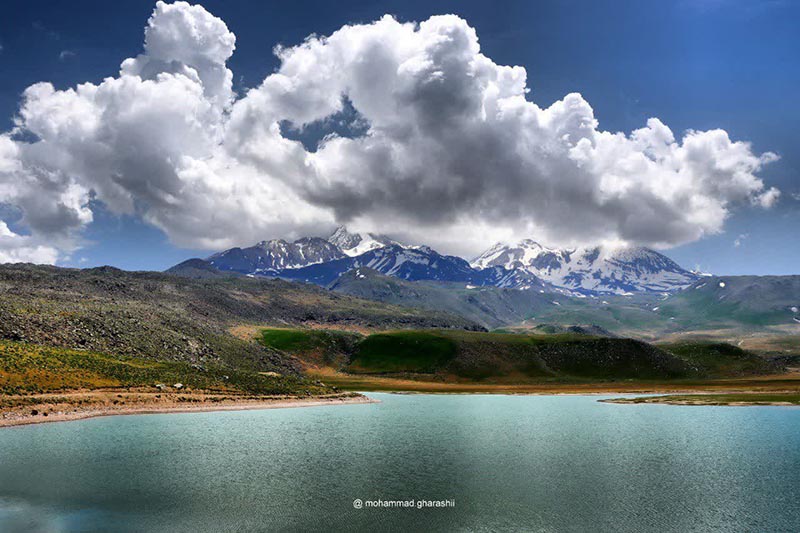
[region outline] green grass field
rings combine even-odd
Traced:
[[[357,373],[396,373],[400,372],[431,373],[441,368],[455,357],[457,349],[456,342],[444,336],[429,332],[413,331],[404,331],[371,335],[363,340],[358,344],[350,362],[349,371]]]

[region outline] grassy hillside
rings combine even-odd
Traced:
[[[477,324],[446,313],[406,308],[332,293],[318,287],[275,280],[257,280],[246,278],[191,279],[158,273],[126,272],[108,267],[82,270],[18,264],[0,266],[0,340],[80,350],[117,356],[218,366],[246,371],[276,371],[283,374],[300,372],[300,366],[283,351],[269,349],[257,343],[235,337],[229,332],[233,327],[245,324],[303,325],[308,324],[371,328],[457,327],[476,328]]]
[[[756,329],[766,326],[789,324],[796,324],[795,319],[800,319],[797,308],[800,303],[800,276],[726,276],[703,278],[691,287],[666,300],[659,308],[659,314],[663,316],[672,316],[679,325],[686,326],[699,319],[712,326],[722,327],[733,324],[743,328]]]
[[[240,392],[275,395],[321,394],[331,392],[328,388],[294,376],[268,375],[210,365],[204,366],[178,361],[164,361],[114,356],[99,353],[40,346],[23,343],[3,341],[0,345],[0,394],[21,394],[115,387],[154,387],[159,383],[169,388],[178,383],[192,389]]]
[[[612,295],[595,298],[563,298],[558,300],[559,304],[535,313],[531,323],[544,322],[563,324],[586,323],[596,324],[616,333],[648,337],[656,337],[693,332],[719,332],[715,336],[730,337],[751,334],[785,335],[800,332],[800,314],[796,310],[800,305],[800,276],[727,276],[702,278],[687,289],[671,294],[639,294],[624,296]]]
[[[271,349],[298,357],[305,363],[315,366],[326,366],[337,367],[342,365],[348,358],[348,354],[352,353],[356,344],[361,339],[361,335],[345,331],[327,330],[304,330],[281,328],[269,328],[262,331],[258,342]]]
[[[716,342],[679,342],[681,343],[657,344],[658,347],[673,354],[690,363],[693,367],[697,368],[705,375],[711,377],[728,377],[752,375],[770,371],[770,367],[765,368],[765,359],[731,344]]]
[[[665,349],[632,339],[596,337],[572,333],[539,335],[438,330],[387,332],[332,342],[328,340],[322,342],[319,331],[285,330],[280,332],[266,331],[261,341],[274,349],[283,349],[302,358],[314,353],[311,363],[318,366],[321,360],[333,361],[336,370],[357,374],[411,375],[472,380],[495,380],[525,382],[540,380],[661,380],[727,377],[775,372],[779,368],[762,358],[729,345],[686,344],[669,346]],[[336,338],[337,332],[327,332],[325,338]],[[328,357],[319,355],[329,350],[334,354]]]

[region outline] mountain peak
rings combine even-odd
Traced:
[[[362,238],[360,234],[356,234],[350,233],[344,225],[340,225],[336,229],[327,239],[330,243],[338,247],[342,250],[354,248],[356,246],[361,242]]]
[[[350,233],[345,225],[341,225],[328,237],[327,241],[335,246],[347,256],[354,257],[375,249],[394,244],[400,244],[385,236],[371,233]]]
[[[319,237],[304,237],[290,243],[282,239],[262,241],[249,248],[234,248],[215,254],[208,258],[208,263],[219,270],[236,272],[246,274],[267,274],[286,269],[299,268],[310,265],[334,260],[344,257],[343,253],[334,245]]]

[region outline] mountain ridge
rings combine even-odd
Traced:
[[[301,267],[342,258],[344,255],[340,249],[326,240],[318,237],[304,237],[291,242],[280,239],[262,241],[253,246],[245,248],[233,248],[211,255],[206,261],[211,265],[220,270],[227,270],[247,274],[263,274]]]
[[[684,269],[666,256],[648,248],[600,246],[570,249],[548,248],[531,239],[525,239],[513,245],[498,243],[470,262],[458,256],[442,254],[425,245],[406,245],[380,234],[349,232],[345,226],[339,226],[328,238],[306,237],[290,242],[280,239],[264,241],[250,247],[229,249],[212,255],[203,261],[217,270],[252,276],[276,277],[326,286],[345,273],[355,268],[370,268],[380,273],[408,281],[432,281],[461,283],[465,286],[488,286],[586,296],[606,294],[630,294],[640,292],[672,292],[687,287],[699,279],[699,275]],[[208,269],[195,261],[190,270],[199,275],[210,275]],[[181,265],[177,265],[169,271],[181,270]]]
[[[698,279],[698,275],[683,268],[664,255],[645,247],[614,247],[605,245],[568,249],[546,247],[531,239],[524,239],[512,245],[496,244],[471,262],[472,267],[481,269],[498,266],[511,270],[522,270],[558,287],[587,294],[600,293],[667,292],[688,287]]]

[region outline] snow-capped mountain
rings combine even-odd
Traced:
[[[573,249],[548,248],[528,238],[514,245],[497,244],[470,263],[459,257],[441,254],[426,246],[408,246],[400,244],[385,236],[369,233],[351,233],[341,225],[328,239],[308,237],[289,242],[282,240],[263,241],[249,248],[233,248],[209,257],[206,262],[210,267],[254,276],[275,276],[327,286],[344,273],[360,267],[370,268],[382,274],[410,281],[426,280],[462,284],[466,287],[493,287],[588,295],[607,293],[623,294],[646,291],[666,292],[685,288],[698,279],[698,275],[684,269],[665,256],[647,248],[598,246]]]
[[[328,241],[339,249],[343,253],[348,256],[353,257],[358,256],[369,251],[390,245],[399,245],[401,244],[383,235],[370,233],[350,233],[345,226],[339,226],[332,235],[328,237]]]
[[[685,288],[697,279],[697,275],[682,268],[669,258],[648,248],[599,246],[573,249],[549,248],[527,238],[514,245],[497,244],[482,254],[471,263],[474,268],[481,269],[500,266],[510,271],[520,271],[528,273],[554,286],[581,293],[623,293],[646,291],[670,291]]]
[[[332,261],[344,257],[344,253],[336,246],[324,239],[316,237],[305,237],[292,242],[288,242],[281,239],[260,242],[254,246],[246,248],[234,248],[215,254],[208,258],[207,262],[219,270],[258,275],[273,275],[282,270],[299,268],[314,264]]]
[[[454,256],[442,255],[427,247],[405,247],[395,244],[376,248],[354,257],[346,257],[333,261],[280,272],[280,277],[311,282],[322,285],[327,285],[335,280],[342,274],[355,268],[366,267],[385,275],[411,281],[428,280],[469,283],[474,282],[474,278],[484,276],[473,269],[465,259]]]

